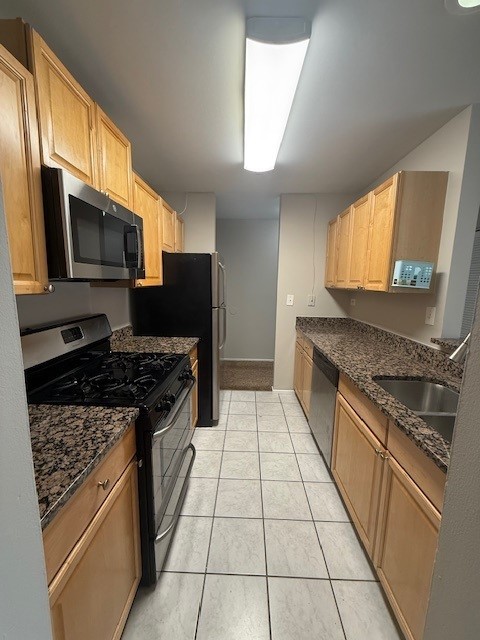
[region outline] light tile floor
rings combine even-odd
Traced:
[[[162,574],[154,590],[141,589],[136,598],[122,640],[307,640],[400,640],[402,636],[395,623],[327,468],[319,454],[300,406],[293,392],[222,391],[222,416],[219,426],[211,429],[197,429],[194,438],[197,454],[183,509]]]

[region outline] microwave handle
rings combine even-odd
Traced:
[[[135,224],[126,226],[124,240],[125,248],[125,260],[127,268],[141,269],[143,266],[143,247],[141,229]],[[130,237],[133,233],[135,245],[133,250],[130,244]]]
[[[144,250],[143,235],[143,231],[138,225],[134,225],[136,230],[137,246],[137,262],[136,269],[144,269]]]

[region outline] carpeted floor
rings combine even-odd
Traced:
[[[273,384],[273,362],[269,361],[244,361],[222,360],[220,367],[220,389],[242,390],[271,391]]]

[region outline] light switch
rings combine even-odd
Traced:
[[[426,310],[425,320],[425,324],[434,326],[435,321],[436,307],[427,307]]]
[[[292,294],[287,294],[286,303],[287,306],[293,306],[294,304],[294,295]]]
[[[307,298],[307,305],[310,307],[314,307],[316,302],[316,296],[314,295],[309,295]]]

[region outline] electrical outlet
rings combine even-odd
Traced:
[[[286,303],[287,306],[293,306],[294,304],[294,295],[292,294],[287,294]]]
[[[427,307],[426,309],[425,322],[426,325],[434,325],[435,321],[436,307]]]
[[[307,305],[310,307],[314,307],[316,302],[316,296],[314,295],[309,295],[307,298]]]
[[[350,301],[350,306],[352,306],[352,307],[356,305],[356,300],[355,298],[351,298]]]

